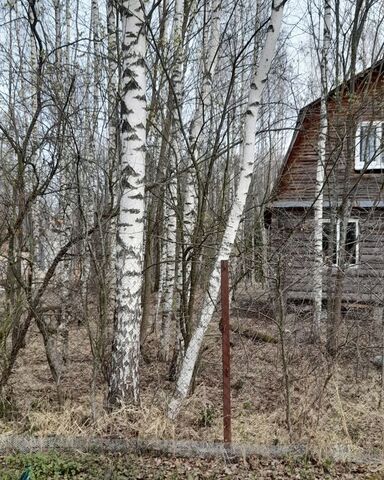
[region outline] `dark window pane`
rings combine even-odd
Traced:
[[[356,264],[357,260],[357,222],[348,222],[347,226],[346,239],[345,247],[346,253],[346,264]]]
[[[381,125],[381,129],[380,148],[380,164],[381,168],[384,168],[384,123],[382,123]]]
[[[329,251],[331,242],[331,226],[330,222],[324,222],[323,225],[323,236],[322,240],[323,246],[323,251],[324,255],[327,259],[331,257],[331,252]],[[336,240],[334,237],[332,244],[332,263],[336,265],[337,257],[337,249]]]
[[[328,253],[329,245],[330,225],[328,222],[324,222],[323,225],[323,232],[322,245],[323,251],[325,254],[326,256]]]
[[[370,125],[363,125],[360,129],[360,160],[366,163],[370,162],[376,155],[376,151],[377,147],[376,143],[377,139],[377,130],[378,126]]]

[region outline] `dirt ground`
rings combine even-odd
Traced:
[[[357,479],[377,480],[384,479],[384,467],[368,465],[342,464],[334,464],[328,461],[318,462],[304,458],[298,459],[269,460],[257,458],[248,458],[247,460],[233,461],[176,458],[169,456],[158,457],[149,455],[96,456],[91,454],[41,454],[19,455],[0,458],[0,475],[2,480],[18,480],[22,472],[29,468],[32,480],[71,479],[75,480],[86,479],[121,480],[130,479],[183,480],[204,479],[263,480],[294,479],[298,480]]]
[[[233,441],[240,443],[278,445],[293,443],[308,445],[318,459],[326,458],[331,448],[342,445],[354,452],[371,451],[381,454],[384,449],[384,410],[381,372],[371,363],[371,359],[382,351],[380,327],[374,324],[370,309],[356,309],[345,314],[339,358],[332,362],[326,355],[324,344],[314,345],[310,342],[310,313],[305,305],[290,305],[283,325],[274,317],[270,303],[254,298],[251,291],[243,291],[232,303],[231,325]],[[221,383],[221,350],[219,322],[217,317],[212,323],[204,344],[193,393],[185,403],[178,421],[174,424],[167,419],[164,413],[174,386],[169,380],[166,365],[157,359],[157,344],[153,334],[149,336],[143,351],[141,384],[142,394],[140,407],[127,407],[110,415],[105,412],[103,382],[99,377],[97,390],[92,394],[92,365],[87,326],[72,324],[69,337],[69,361],[62,383],[66,401],[62,409],[58,408],[55,388],[48,368],[40,335],[36,329],[31,330],[8,390],[9,403],[2,406],[3,414],[0,420],[0,430],[4,433],[85,436],[92,435],[218,441],[222,440]]]

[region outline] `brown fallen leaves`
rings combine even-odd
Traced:
[[[134,456],[130,458],[131,465],[135,464],[136,476],[133,478],[142,479],[170,479],[174,480],[183,479],[191,480],[200,479],[205,479],[274,480],[293,479],[302,480],[351,479],[384,480],[384,466],[349,464],[335,464],[329,461],[319,462],[302,458],[271,459],[255,457],[240,460],[188,458],[177,458],[170,456],[155,457],[150,455],[136,457],[132,463]]]

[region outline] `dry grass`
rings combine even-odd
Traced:
[[[233,441],[238,442],[264,444],[286,444],[290,441],[308,444],[320,454],[333,445],[345,445],[352,449],[384,449],[384,408],[379,406],[381,383],[380,373],[370,364],[369,359],[380,351],[378,338],[366,328],[356,329],[355,319],[345,325],[343,351],[337,363],[331,369],[323,349],[309,344],[306,337],[309,329],[307,316],[290,315],[284,328],[289,374],[291,437],[288,432],[286,418],[287,413],[280,345],[236,333],[232,333],[232,375]],[[205,342],[194,392],[185,403],[177,423],[170,423],[165,414],[167,402],[172,392],[173,384],[166,380],[166,366],[156,360],[155,342],[150,338],[145,352],[147,361],[142,364],[142,395],[140,407],[126,407],[109,414],[103,409],[104,393],[101,380],[92,408],[90,399],[91,357],[86,328],[73,326],[70,333],[70,350],[69,367],[63,382],[67,400],[62,410],[57,407],[55,391],[46,362],[42,343],[37,331],[31,331],[27,347],[20,358],[10,384],[10,389],[16,413],[7,420],[0,420],[1,432],[14,433],[28,432],[39,436],[54,435],[89,436],[137,436],[145,438],[185,439],[219,441],[222,437],[221,398],[221,366],[220,337],[217,321],[212,324]],[[267,315],[258,316],[253,313],[256,307],[251,305],[231,317],[235,328],[239,325],[249,333],[253,330],[279,339],[277,324]],[[355,333],[358,329],[358,346]]]

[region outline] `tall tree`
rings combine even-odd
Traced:
[[[323,44],[322,44],[320,65],[321,69],[321,89],[320,112],[320,124],[318,146],[318,156],[316,172],[315,197],[314,206],[314,235],[315,263],[313,275],[314,307],[313,329],[314,337],[318,338],[320,334],[321,315],[322,307],[323,290],[322,286],[323,266],[323,204],[325,175],[326,153],[326,142],[328,126],[327,104],[328,86],[328,55],[330,46],[331,36],[330,25],[331,27],[331,5],[329,0],[324,0],[324,9]]]
[[[332,207],[337,210],[332,214],[338,217],[339,225],[339,237],[336,243],[336,254],[337,270],[335,275],[330,274],[328,280],[328,296],[327,301],[328,305],[327,320],[327,351],[332,356],[336,356],[339,348],[339,332],[342,321],[342,308],[345,274],[348,264],[348,256],[345,248],[347,237],[348,220],[351,214],[356,184],[350,173],[354,171],[356,140],[356,120],[359,116],[354,99],[356,91],[356,73],[358,65],[358,53],[363,32],[370,12],[374,10],[375,0],[356,0],[348,10],[349,22],[343,27],[350,31],[347,43],[347,48],[336,54],[341,57],[343,66],[344,82],[348,81],[348,107],[345,120],[345,136],[344,140],[346,161],[342,164],[344,181],[340,192],[334,185],[336,201]]]
[[[114,406],[130,401],[137,403],[139,399],[139,364],[140,342],[141,304],[142,270],[144,231],[144,185],[146,142],[146,76],[144,59],[146,50],[145,25],[143,3],[139,0],[122,1],[120,12],[122,27],[122,44],[121,48],[122,60],[121,93],[121,168],[120,172],[121,184],[121,192],[117,230],[116,271],[117,279],[116,290],[115,329],[112,362],[112,370],[109,389],[109,405]]]
[[[178,379],[175,393],[169,405],[169,416],[174,419],[180,410],[182,401],[188,394],[194,370],[205,333],[213,316],[219,293],[220,285],[220,261],[229,258],[236,236],[245,204],[252,176],[254,161],[256,128],[261,97],[274,54],[281,26],[283,11],[286,0],[273,0],[270,19],[267,28],[266,37],[259,64],[251,80],[243,129],[243,147],[242,145],[240,176],[237,190],[224,233],[220,248],[210,280],[208,289],[204,301],[201,315],[185,354]]]
[[[169,161],[167,167],[169,178],[165,197],[166,203],[164,213],[165,220],[164,229],[165,243],[163,247],[163,267],[165,271],[163,278],[162,307],[161,354],[164,359],[168,359],[171,335],[171,325],[176,307],[177,271],[179,266],[177,256],[178,252],[177,243],[177,219],[178,207],[177,178],[176,173],[179,167],[179,160],[180,122],[182,103],[183,79],[183,24],[184,0],[175,0],[175,6],[171,41],[173,48],[173,58],[172,62],[167,106],[169,110],[167,114],[169,123],[167,146]]]

